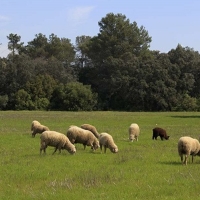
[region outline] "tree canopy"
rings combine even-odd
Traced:
[[[119,14],[109,13],[98,22],[99,28],[99,33],[93,37],[85,35],[77,36],[75,45],[74,46],[68,38],[60,38],[53,33],[47,37],[41,33],[36,34],[34,38],[25,45],[21,40],[21,36],[12,33],[7,36],[8,42],[8,47],[11,52],[6,58],[0,58],[0,110],[68,110],[72,111],[87,110],[113,110],[136,111],[200,111],[200,53],[189,47],[183,47],[179,44],[167,53],[160,53],[159,50],[153,51],[149,49],[152,39],[143,25],[139,27],[135,21],[131,22],[125,15]]]

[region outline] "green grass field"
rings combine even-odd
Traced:
[[[177,199],[198,199],[200,196],[199,188],[200,184],[200,157],[195,157],[194,163],[189,162],[187,166],[183,166],[180,161],[177,150],[177,145],[178,139],[182,136],[188,135],[198,139],[200,134],[200,113],[196,112],[134,112],[51,112],[29,111],[0,111],[0,199],[5,200],[9,199],[13,200],[44,199],[75,199],[117,199],[121,200],[134,199]],[[93,153],[88,146],[84,151],[82,145],[76,144],[77,151],[75,155],[71,155],[64,149],[60,155],[57,151],[53,156],[52,154],[54,147],[48,147],[46,151],[46,155],[39,155],[40,143],[40,136],[38,133],[35,138],[32,138],[30,129],[32,120],[37,120],[51,129],[65,134],[70,125],[75,125],[79,126],[84,123],[88,123],[94,125],[99,132],[107,132],[112,135],[119,149],[118,154],[112,154],[108,149],[106,154],[100,153],[100,149]],[[168,141],[152,140],[152,130],[156,125],[166,129],[170,138]],[[131,123],[136,123],[140,126],[141,132],[138,142],[134,141],[132,143],[128,141],[128,128]]]

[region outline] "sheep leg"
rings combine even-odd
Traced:
[[[40,156],[41,154],[43,149],[41,147],[40,150]]]
[[[61,152],[61,148],[59,148],[59,155]]]
[[[102,145],[100,143],[100,149],[102,154]]]
[[[42,141],[41,143],[40,152],[41,155],[43,149],[44,153],[46,153],[46,149],[47,147],[46,143]]]
[[[193,162],[194,156],[192,154],[192,164]]]
[[[60,154],[62,149],[64,149],[64,145],[63,148],[60,144],[58,147],[59,151],[59,155]]]
[[[55,147],[55,149],[53,153],[52,154],[52,155],[57,151],[58,147]]]
[[[33,130],[32,135],[33,139],[34,138],[36,134]]]
[[[106,153],[106,146],[104,146],[104,153]]]
[[[185,157],[184,164],[187,165],[187,163],[188,155],[185,155]]]
[[[61,149],[63,149],[62,145],[60,143],[57,147],[58,151],[59,149],[59,155],[61,153]]]
[[[181,157],[181,161],[183,165],[184,164],[183,159],[183,155],[179,156]]]
[[[41,147],[40,150],[40,154],[42,153],[42,149],[45,155],[46,154],[46,150],[47,146],[43,147]]]

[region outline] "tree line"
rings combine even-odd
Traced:
[[[68,38],[60,38],[53,34],[47,37],[41,33],[35,35],[35,38],[26,45],[21,41],[21,36],[12,33],[7,36],[8,42],[8,47],[11,52],[6,58],[0,58],[0,110],[55,110],[78,111],[102,110],[135,111],[200,111],[200,53],[188,47],[182,47],[179,43],[175,49],[171,49],[168,53],[162,53],[150,50],[150,44],[152,40],[147,31],[143,26],[139,27],[136,22],[132,22],[122,14],[117,14],[109,13],[98,22],[99,28],[99,32],[95,37],[85,36],[77,36],[75,45],[74,46]]]

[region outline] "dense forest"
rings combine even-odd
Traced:
[[[200,111],[200,53],[188,47],[182,47],[179,43],[175,49],[171,49],[168,53],[161,53],[158,51],[151,51],[150,46],[152,39],[143,26],[139,27],[136,22],[130,22],[125,15],[109,13],[98,22],[99,28],[99,33],[95,37],[85,36],[77,36],[75,45],[74,46],[68,38],[59,38],[53,33],[47,37],[41,33],[36,34],[34,39],[25,45],[21,40],[21,36],[11,33],[7,36],[10,53],[6,58],[0,58],[0,110],[54,110],[77,111],[106,110],[131,111]]]

